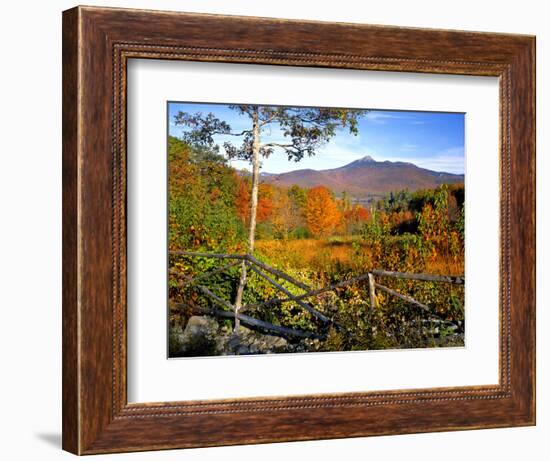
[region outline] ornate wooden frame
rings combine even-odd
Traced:
[[[535,422],[535,38],[531,36],[418,29],[364,25],[86,7],[79,7],[63,12],[63,449],[82,454],[421,432],[531,425]],[[289,397],[130,404],[126,403],[125,281],[125,152],[126,62],[131,58],[206,61],[497,76],[500,81],[501,187],[500,380],[499,385]]]

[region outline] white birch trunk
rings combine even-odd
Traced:
[[[254,250],[255,240],[256,220],[258,200],[258,194],[260,170],[260,127],[257,107],[255,107],[252,114],[253,128],[252,163],[252,186],[250,212],[249,232],[247,246],[248,253],[252,254]],[[247,280],[247,270],[246,261],[242,261],[241,274],[234,305],[235,313],[238,314],[242,304],[243,293]],[[236,315],[235,320],[234,333],[238,334],[240,322]]]

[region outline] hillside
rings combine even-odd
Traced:
[[[412,163],[403,162],[377,161],[368,155],[360,159],[338,168],[323,170],[304,169],[278,174],[262,173],[262,182],[288,187],[294,184],[304,187],[309,188],[321,185],[325,186],[337,193],[345,191],[357,197],[384,194],[391,191],[404,190],[414,191],[420,189],[435,188],[442,183],[458,183],[464,181],[464,175],[454,174],[434,171],[418,167]]]

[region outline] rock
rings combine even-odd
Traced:
[[[245,355],[250,354],[251,351],[250,350],[248,347],[242,345],[240,346],[239,346],[236,352],[237,355]]]
[[[178,355],[178,354],[182,347],[183,341],[183,330],[181,325],[175,325],[170,328],[169,339],[169,344],[170,356]]]
[[[281,337],[268,335],[263,335],[263,338],[259,339],[259,347],[263,345],[265,349],[266,348],[271,350],[275,349],[280,349],[285,348],[288,344],[287,340]]]
[[[274,352],[282,352],[287,351],[288,346],[288,342],[283,338],[275,336],[262,334],[241,326],[237,334],[231,331],[231,334],[222,335],[217,339],[219,349],[223,351],[222,354],[235,354],[239,355],[252,354],[262,354]]]
[[[240,327],[238,333],[231,331],[229,335],[222,339],[223,342],[225,342],[225,348],[231,351],[236,353],[240,346],[249,342],[247,341],[249,332],[246,328]]]
[[[218,355],[218,350],[216,342],[216,338],[219,326],[217,321],[213,318],[206,316],[191,316],[180,339],[181,348],[179,353],[184,356],[201,356]]]
[[[292,344],[282,337],[264,334],[241,326],[236,335],[231,328],[220,327],[216,319],[208,316],[192,316],[188,320],[184,330],[180,328],[171,333],[171,351],[173,343],[176,347],[177,353],[174,355],[186,357],[222,355],[244,355],[302,351],[303,347],[300,343]]]

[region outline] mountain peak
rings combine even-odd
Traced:
[[[339,168],[358,167],[362,166],[366,164],[377,163],[377,162],[373,157],[369,155],[365,155],[365,156]]]
[[[361,167],[365,166],[369,164],[378,163],[373,157],[369,155],[365,155],[365,156],[339,168],[346,168],[353,167],[351,168]]]

